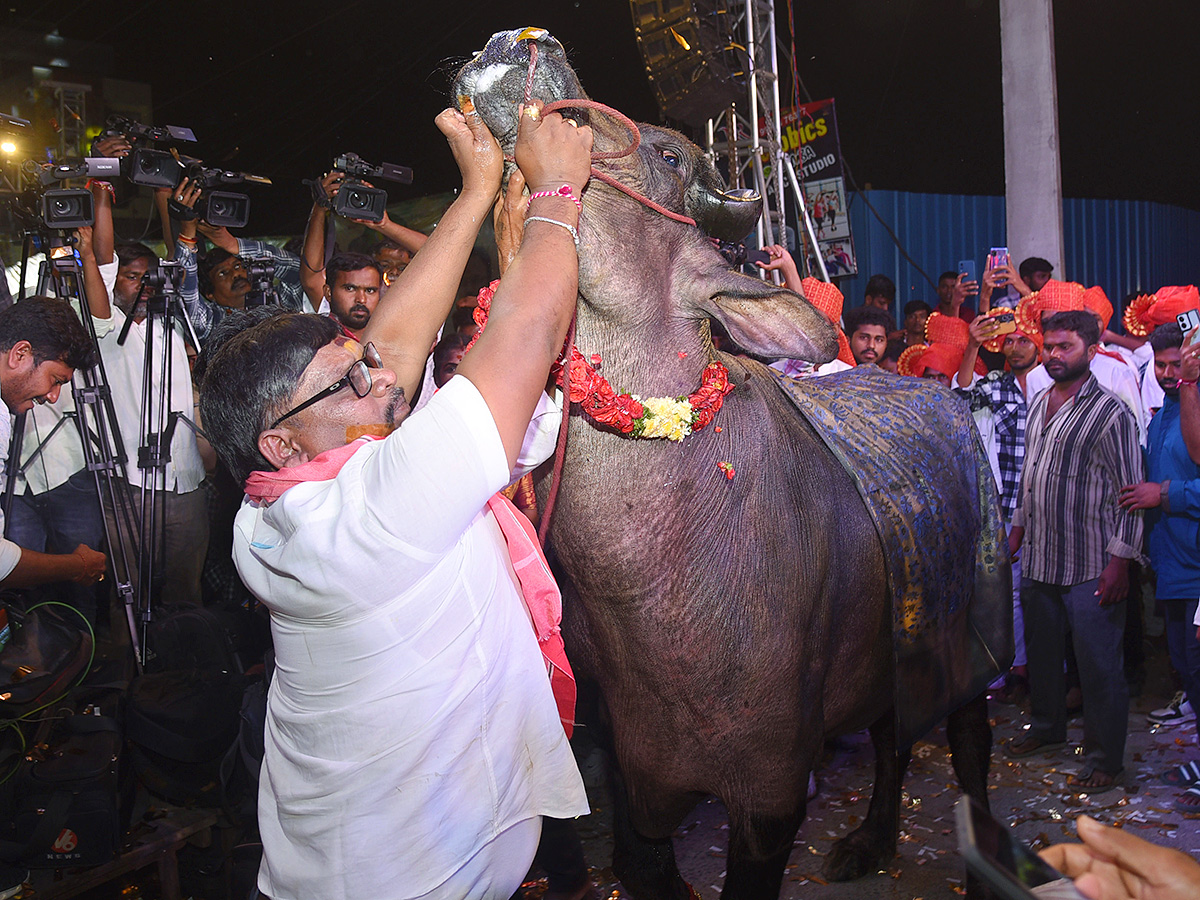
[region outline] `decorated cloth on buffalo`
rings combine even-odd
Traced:
[[[893,606],[893,630],[897,669],[896,690],[898,731],[903,744],[919,737],[950,711],[983,691],[988,683],[1007,668],[1012,658],[1011,571],[995,485],[969,409],[959,396],[927,380],[891,375],[873,366],[861,366],[847,372],[798,380],[774,372],[782,389],[851,476],[875,524],[882,545]]]

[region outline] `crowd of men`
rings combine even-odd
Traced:
[[[72,373],[102,360],[127,464],[122,492],[156,497],[154,595],[194,605],[253,593],[270,609],[279,667],[271,698],[259,823],[266,852],[259,885],[271,898],[368,895],[381,884],[405,883],[412,896],[507,896],[520,882],[544,832],[570,857],[571,839],[551,824],[588,810],[562,724],[561,699],[544,676],[556,629],[554,602],[536,609],[524,577],[514,586],[509,567],[524,539],[495,494],[550,454],[561,411],[541,392],[574,308],[577,199],[588,177],[589,130],[531,105],[522,116],[517,158],[535,212],[491,302],[503,311],[466,354],[480,327],[469,312],[491,272],[470,275],[479,224],[497,199],[502,157],[476,116],[447,111],[437,121],[462,169],[464,188],[430,237],[389,220],[366,224],[378,239],[354,251],[329,246],[326,225],[343,176],[327,175],[295,252],[236,236],[191,214],[202,192],[188,181],[159,193],[169,254],[182,270],[179,310],[162,309],[146,276],[161,263],[150,247],[116,238],[110,186],[93,182],[96,222],[75,235],[87,309],[49,298],[24,299],[0,313],[0,395],[11,414],[26,413],[6,541],[0,542],[0,585],[64,590],[89,621],[104,620],[105,532],[114,555],[137,557],[137,542],[109,494],[100,502],[78,432],[62,426]],[[979,285],[949,271],[938,278],[935,304],[912,300],[894,322],[895,284],[883,274],[869,279],[862,306],[846,310],[838,288],[800,275],[784,247],[768,247],[768,264],[839,327],[839,357],[822,366],[782,359],[773,365],[796,377],[820,377],[865,364],[942,383],[970,404],[995,476],[1013,556],[1016,659],[996,698],[1031,703],[1032,727],[1005,749],[1015,759],[1062,748],[1072,707],[1083,707],[1085,767],[1069,779],[1072,788],[1096,794],[1119,784],[1124,768],[1130,684],[1140,676],[1141,588],[1155,578],[1181,694],[1151,718],[1163,724],[1185,721],[1200,698],[1200,648],[1195,621],[1200,593],[1200,353],[1176,317],[1200,306],[1195,286],[1126,297],[1122,334],[1109,329],[1113,308],[1102,290],[1054,279],[1051,263],[1038,258],[986,270]],[[1183,812],[1200,812],[1200,757],[1163,775]],[[407,785],[388,801],[387,820],[403,829],[404,853],[376,853],[381,781]],[[276,307],[252,310],[248,259],[270,262]],[[401,749],[378,725],[398,692],[408,695],[409,728]],[[357,679],[332,679],[348,648],[380,663]],[[553,886],[555,896],[582,896],[577,862]],[[130,144],[114,136],[96,146],[99,156],[122,156]],[[428,818],[434,808],[456,809],[453,829]],[[136,584],[144,567],[113,573]]]
[[[1177,319],[1200,306],[1196,286],[1169,287],[1125,297],[1122,334],[1109,329],[1114,309],[1101,288],[1055,280],[1050,262],[1036,257],[986,270],[980,285],[950,271],[938,277],[936,307],[915,299],[905,306],[903,328],[892,323],[895,284],[883,274],[869,278],[862,305],[842,313],[843,297],[833,286],[800,277],[786,249],[774,246],[764,269],[779,269],[788,285],[805,294],[843,330],[840,359],[820,367],[783,359],[773,365],[791,375],[817,376],[859,365],[876,365],[901,375],[933,379],[961,394],[970,404],[995,476],[1013,557],[1015,661],[1011,671],[992,696],[1004,702],[1030,701],[1032,721],[1027,734],[1004,748],[1013,759],[1057,752],[1065,745],[1068,715],[1082,711],[1085,733],[1082,770],[1069,778],[1070,787],[1092,793],[1110,790],[1123,778],[1130,691],[1142,686],[1142,590],[1154,588],[1165,623],[1170,658],[1183,688],[1167,706],[1150,713],[1151,724],[1168,725],[1193,719],[1192,699],[1200,697],[1200,656],[1196,612],[1200,589],[1200,397],[1197,390],[1200,350]],[[1162,773],[1163,782],[1183,789],[1174,804],[1182,813],[1200,812],[1199,761]]]

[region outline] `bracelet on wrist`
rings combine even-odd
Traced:
[[[563,183],[559,188],[552,190],[539,191],[531,194],[527,201],[526,210],[527,215],[531,202],[536,199],[557,197],[570,200],[576,207],[578,211],[582,212],[582,204],[580,199],[575,193],[573,188],[568,184]]]
[[[577,249],[579,245],[579,234],[577,228],[571,224],[547,217],[539,216],[526,216],[526,222],[535,222],[533,221],[543,222],[555,225],[565,229],[570,233]]]

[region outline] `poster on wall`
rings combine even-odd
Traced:
[[[783,111],[781,124],[783,151],[789,154],[803,189],[805,202],[816,233],[817,246],[831,277],[857,274],[857,267],[849,221],[846,189],[837,126],[834,100],[830,98]],[[810,271],[816,268],[815,259],[810,259]]]

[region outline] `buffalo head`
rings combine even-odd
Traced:
[[[616,117],[580,106],[559,111],[593,127],[595,168],[664,208],[694,218],[698,227],[670,219],[593,177],[584,195],[584,216],[581,221],[580,292],[583,301],[619,328],[626,329],[632,320],[717,318],[740,346],[756,356],[827,362],[837,354],[836,330],[824,316],[799,295],[732,270],[717,253],[709,237],[736,241],[747,235],[761,214],[761,198],[752,191],[727,191],[711,161],[684,134],[665,128],[639,124],[640,144],[628,153],[636,138]],[[480,114],[509,158],[514,151],[520,108],[527,94],[548,104],[557,100],[587,99],[561,44],[543,29],[529,28],[498,33],[457,75],[452,88],[459,109]],[[530,79],[531,54],[536,46],[536,59]]]

